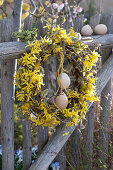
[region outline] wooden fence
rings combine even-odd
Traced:
[[[28,43],[18,42],[3,42],[6,41],[11,41],[10,37],[9,39],[9,33],[11,36],[12,27],[10,27],[11,23],[11,20],[7,20],[7,26],[5,21],[4,25],[3,23],[2,34],[2,39],[3,43],[0,43],[0,58],[2,63],[1,66],[1,80],[2,84],[1,93],[1,118],[2,140],[2,149],[3,147],[2,156],[2,164],[3,170],[13,170],[14,168],[14,113],[14,109],[13,88],[13,83],[14,63],[14,59],[17,59],[21,57],[25,52],[29,52],[30,48],[29,47],[25,48],[27,44]],[[41,151],[40,155],[32,165],[31,164],[31,146],[32,148],[31,142],[30,125],[27,119],[24,123],[24,147],[23,145],[24,151],[24,160],[23,164],[24,166],[24,170],[46,170],[54,159],[58,154],[61,149],[62,149],[66,142],[70,137],[73,132],[77,127],[72,127],[66,128],[65,125],[58,127],[56,132]],[[109,54],[111,55],[106,55],[106,59],[103,61],[103,65],[101,69],[99,70],[98,74],[97,87],[96,91],[97,95],[100,95],[104,88],[105,91],[105,88],[113,74],[113,54]],[[108,35],[98,36],[92,36],[93,40],[94,41],[90,42],[90,46],[94,45],[95,44],[100,44],[100,48],[105,50],[111,49],[113,46],[113,34],[106,34]],[[69,132],[69,133],[68,137],[67,135],[63,136],[63,135],[65,131]],[[89,106],[89,110],[91,106],[91,104],[90,103]]]

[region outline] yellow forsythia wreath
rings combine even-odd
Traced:
[[[65,29],[56,26],[52,28],[47,24],[48,33],[40,41],[36,40],[29,44],[32,50],[28,53],[25,53],[23,57],[19,60],[18,65],[18,69],[15,77],[16,83],[19,89],[16,96],[21,103],[20,108],[23,114],[29,119],[37,125],[48,126],[57,126],[62,122],[66,122],[68,126],[76,125],[80,119],[84,118],[88,108],[87,102],[94,102],[97,98],[95,93],[96,85],[95,87],[96,78],[95,74],[96,64],[98,57],[100,57],[98,53],[90,51],[87,45],[83,44],[79,39],[77,33],[71,28],[67,34]],[[56,75],[58,82],[58,88],[55,94],[50,98],[44,96],[44,85],[43,81],[45,73],[42,64],[46,62],[50,57],[54,58],[56,55],[60,60],[58,69]],[[71,76],[75,77],[72,84],[72,80],[68,88],[63,85],[62,80],[62,76],[65,72],[68,79],[68,81]],[[69,74],[64,68],[64,63],[65,59],[71,64],[73,68]],[[63,101],[67,103],[64,108],[60,105],[58,105],[59,100],[59,96],[65,100]]]

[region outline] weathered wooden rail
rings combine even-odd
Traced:
[[[5,43],[0,43],[0,59],[16,59],[21,57],[25,52],[29,52],[30,51],[30,47],[27,47],[28,43],[26,42],[27,43],[21,42],[3,42]],[[93,40],[89,42],[86,42],[86,44],[90,44],[88,45],[92,46],[96,44],[99,44],[102,49],[104,48],[113,47],[113,34],[105,34],[107,35],[94,36],[90,37],[94,39]]]
[[[50,164],[54,159],[66,142],[76,127],[68,128],[64,127],[66,126],[64,125],[58,128],[56,132],[51,139],[44,148],[41,153],[37,160],[33,163],[29,169],[30,170],[46,170]],[[25,52],[29,52],[30,48],[29,47],[25,48],[28,44],[29,43],[15,42],[3,42],[5,43],[0,43],[0,58],[1,60],[12,59],[20,58]],[[109,81],[113,74],[113,55],[111,55],[107,60],[98,73],[97,88],[96,92],[98,96],[102,91],[106,85],[108,81]],[[99,44],[102,46],[99,48],[112,47],[113,47],[113,34],[106,34],[108,35],[100,36],[94,36],[92,42],[90,42],[90,46],[94,44]],[[69,133],[68,137],[67,135],[63,136],[63,134],[66,132],[64,131],[69,132]],[[4,95],[3,92],[2,95]],[[89,108],[91,106],[90,104]]]

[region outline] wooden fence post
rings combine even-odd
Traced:
[[[23,126],[23,170],[28,170],[32,162],[32,149],[31,134],[31,121],[26,119],[23,117],[23,122],[22,120]],[[24,28],[27,30],[31,30],[32,28],[32,17],[28,17],[25,21],[24,24]]]
[[[83,28],[84,19],[84,15],[79,15],[81,16],[74,18],[76,19],[73,19],[74,24],[74,28],[73,29],[77,32],[81,32],[82,26]]]
[[[41,151],[47,143],[48,141],[48,127],[44,127],[44,129],[41,125],[37,127],[37,131],[38,145],[38,153],[40,154]],[[46,77],[45,75],[44,81],[46,81],[45,86],[46,89],[48,86],[48,80],[47,73],[48,71],[46,63],[44,66],[45,73],[46,71]]]
[[[74,168],[78,170],[80,167],[80,157],[81,153],[80,155],[81,140],[81,133],[80,122],[79,125],[77,127],[73,132],[70,138],[69,142],[69,146],[70,150],[69,148],[70,151],[69,158],[68,158],[70,163],[72,166]]]
[[[14,108],[13,89],[13,83],[14,65],[14,60],[8,59],[10,60],[2,60],[1,65],[1,129],[2,147],[2,169],[5,170],[14,170]],[[7,41],[11,41],[11,34],[13,30],[13,19],[11,18],[12,19],[7,18],[7,19],[2,20],[1,29],[1,41],[3,42]]]
[[[37,132],[38,138],[38,150],[39,154],[44,147],[48,141],[48,128],[46,127],[43,128],[42,126],[38,126],[38,134]]]
[[[47,143],[48,141],[48,127],[44,127],[44,129],[41,125],[37,127],[37,131],[38,145],[38,153],[40,154],[41,151]],[[38,35],[38,39],[39,41],[41,35],[41,38],[44,34],[43,25],[40,19],[37,20]],[[46,74],[45,74],[44,78],[45,88],[48,88],[48,83],[49,85],[48,78],[48,68],[47,64],[44,63],[44,70]]]
[[[86,168],[87,170],[91,170],[92,168],[92,163],[93,159],[92,161],[93,153],[93,142],[94,126],[94,103],[90,108],[87,114],[86,115],[86,121],[84,121],[85,123],[85,128],[83,130],[83,139],[82,154],[81,152],[83,159],[83,166],[84,170]]]
[[[70,139],[69,144],[70,142],[70,152],[71,160],[70,160],[74,168],[76,167],[77,169],[80,165],[80,149],[81,137],[81,133],[80,124],[75,130],[71,136]],[[74,27],[73,29],[77,32],[81,32],[81,28],[83,27],[84,15],[82,15],[80,16],[76,18],[75,18],[73,22],[74,22]]]
[[[99,159],[102,163],[102,168],[99,169],[103,169],[103,164],[107,169],[108,152],[109,136],[109,131],[110,115],[110,110],[111,88],[111,78],[110,80],[107,84],[103,90],[101,94],[101,108],[102,108],[100,112],[100,117],[99,122],[100,120],[99,134],[98,149],[98,153]],[[102,19],[104,24],[106,24],[108,28],[108,34],[113,33],[113,27],[112,22],[113,24],[113,14],[109,14],[107,15],[103,15]],[[108,49],[103,49],[102,52],[102,64],[104,64],[109,57],[112,52],[112,48],[106,48]]]
[[[60,170],[65,170],[66,168],[66,144],[65,144],[56,157],[54,161],[57,162],[61,163],[60,164]]]
[[[28,120],[23,119],[23,170],[28,170],[29,166],[30,167],[32,160],[32,150],[31,135],[31,122],[32,121]]]
[[[87,170],[88,170],[92,169],[93,157],[93,144],[94,128],[94,114],[95,110],[94,108],[95,104],[93,104],[90,108],[87,114],[86,115],[86,121],[84,121],[85,125],[85,128],[83,130],[83,143],[82,141],[83,145],[82,144],[81,149],[83,153],[82,152],[82,156],[83,164],[82,162],[83,168],[87,168]],[[90,20],[90,24],[92,27],[93,28],[97,25],[99,24],[101,15],[97,13],[96,15],[92,16]]]

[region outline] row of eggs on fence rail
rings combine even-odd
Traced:
[[[89,36],[93,34],[93,33],[97,35],[103,35],[107,33],[107,26],[103,24],[99,24],[97,25],[93,28],[89,25],[87,25],[83,26],[81,30],[81,34],[84,36]]]

